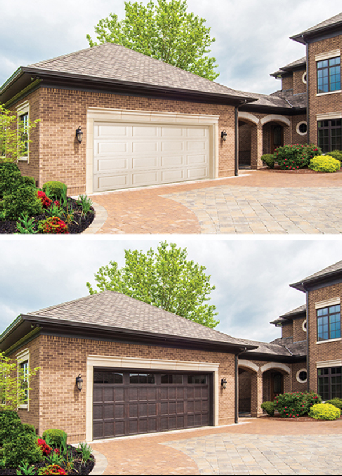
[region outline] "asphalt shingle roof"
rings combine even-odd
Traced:
[[[279,69],[279,70],[271,74],[271,76],[276,76],[284,74],[298,67],[302,66],[306,66],[306,57],[303,57],[299,59],[292,62],[287,65],[280,68]]]
[[[291,38],[303,35],[305,35],[318,32],[321,30],[328,29],[326,28],[337,26],[340,22],[342,25],[342,12],[338,14],[312,27],[311,27],[304,31],[292,37]]]
[[[26,314],[28,316],[35,316],[47,319],[52,319],[67,323],[74,323],[100,326],[104,328],[113,328],[130,331],[141,332],[151,334],[204,340],[239,345],[246,345],[244,340],[235,338],[204,326],[154,306],[135,299],[120,293],[111,291],[103,292]]]
[[[342,272],[342,261],[338,261],[338,262],[325,268],[322,270],[302,279],[296,283],[290,284],[290,286],[302,290],[301,288],[301,284],[304,283],[318,279],[326,277],[328,277],[333,274],[340,272]]]
[[[245,93],[239,92],[213,81],[201,77],[176,67],[114,43],[103,44],[51,59],[32,64],[27,67],[45,71],[105,79],[155,86],[171,88],[215,94],[245,98],[250,97]]]

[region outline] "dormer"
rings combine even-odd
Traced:
[[[282,84],[281,91],[290,93],[294,95],[304,93],[306,92],[306,59],[307,58],[303,57],[281,68],[277,72],[270,74],[277,79],[282,79]]]
[[[301,342],[306,340],[306,305],[302,305],[297,308],[282,315],[277,319],[271,322],[273,324],[277,327],[281,327],[282,332],[281,339],[283,344],[290,343]]]

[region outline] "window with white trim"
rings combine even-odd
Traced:
[[[336,305],[318,309],[317,310],[317,340],[322,341],[334,339],[341,337],[341,322],[340,305]]]
[[[29,105],[27,101],[17,108],[18,120],[18,132],[21,136],[21,140],[25,143],[24,153],[17,160],[29,162],[29,135],[28,131],[29,117]]]
[[[27,349],[20,353],[17,357],[17,376],[20,388],[23,392],[23,397],[22,401],[17,408],[24,409],[28,410],[29,406],[29,379],[28,375],[29,371],[29,350]]]
[[[317,62],[317,92],[318,94],[330,92],[337,91],[341,90],[341,74],[340,57],[334,57],[336,58],[325,59]]]

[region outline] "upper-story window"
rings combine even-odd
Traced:
[[[337,91],[341,89],[341,76],[340,57],[333,58],[317,61],[317,94],[330,92]]]
[[[335,305],[319,309],[317,309],[317,323],[318,337],[318,341],[322,341],[332,339],[341,338],[341,324],[340,309],[340,305]]]

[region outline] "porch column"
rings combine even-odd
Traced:
[[[292,392],[292,379],[291,374],[287,374],[287,373],[283,375],[284,383],[284,393],[287,393]]]
[[[263,412],[261,408],[261,404],[263,400],[263,380],[261,371],[259,370],[258,372],[251,375],[251,417],[257,417],[262,416]]]
[[[260,158],[263,153],[263,127],[260,122],[254,125],[251,129],[251,165],[252,169],[256,169],[262,167],[262,162]]]

